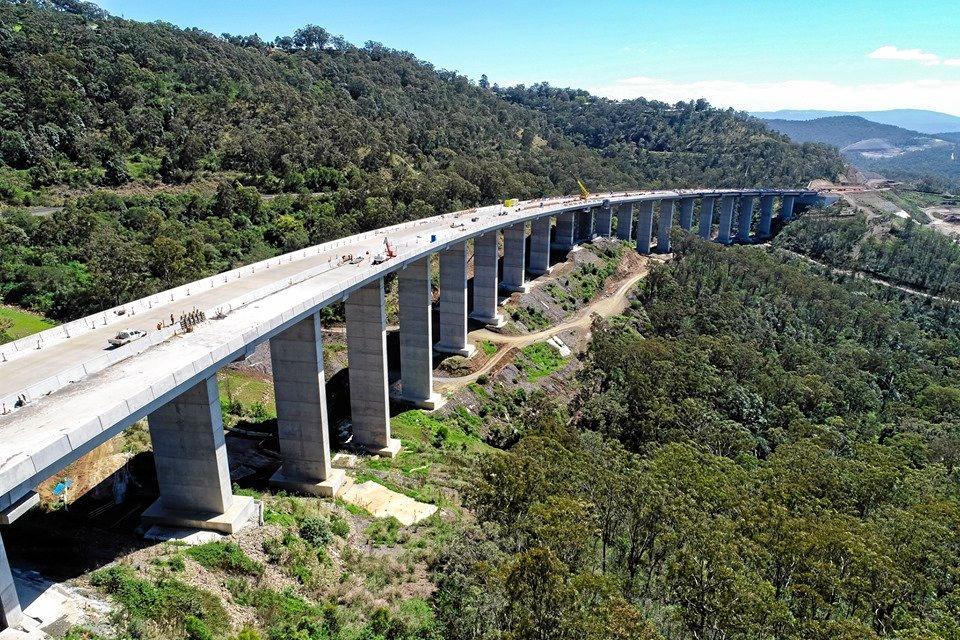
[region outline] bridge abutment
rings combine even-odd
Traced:
[[[632,239],[633,219],[633,202],[620,204],[617,210],[617,237],[622,240],[628,241]]]
[[[462,242],[451,246],[440,253],[440,294],[438,307],[440,340],[434,345],[434,350],[443,353],[450,353],[470,358],[476,349],[467,342],[467,258],[466,243]]]
[[[253,498],[232,495],[226,447],[216,375],[199,383],[150,414],[148,421],[160,494],[159,499],[144,512],[142,519],[145,524],[202,529],[233,533],[249,521],[256,507]]]
[[[351,414],[354,446],[371,453],[393,458],[400,450],[400,441],[391,438],[389,418],[388,375],[387,362],[385,300],[382,277],[352,292],[345,304],[347,330],[348,368]]]
[[[701,201],[699,224],[699,237],[707,240],[711,237],[714,212],[716,197],[712,196],[704,196]]]
[[[270,340],[270,350],[276,402],[279,445],[282,461],[282,465],[271,479],[271,484],[283,489],[327,497],[333,497],[345,479],[344,470],[332,469],[329,426],[327,412],[323,354],[322,331],[319,313],[314,313]]]
[[[497,327],[503,326],[504,322],[503,318],[497,314],[498,296],[498,266],[499,258],[498,231],[491,231],[476,238],[474,242],[474,270],[473,293],[473,309],[470,315],[472,319],[490,326]]]

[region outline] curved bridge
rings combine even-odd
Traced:
[[[476,208],[406,223],[337,240],[200,280],[0,346],[0,523],[9,523],[38,502],[33,488],[141,418],[148,417],[161,496],[144,514],[144,522],[231,531],[251,518],[253,499],[232,495],[216,379],[217,371],[269,340],[274,376],[282,464],[272,482],[288,490],[332,496],[343,482],[343,472],[332,468],[325,402],[320,309],[345,301],[353,446],[380,455],[395,455],[400,445],[390,434],[383,277],[399,272],[401,400],[428,409],[443,403],[433,390],[432,351],[469,355],[474,348],[467,342],[468,319],[499,326],[498,293],[525,290],[527,278],[549,272],[551,250],[566,251],[599,235],[635,241],[638,252],[669,252],[673,222],[691,232],[696,215],[698,235],[725,243],[769,236],[774,215],[790,221],[797,206],[825,199],[814,191],[777,189],[658,191],[598,194],[587,199],[555,198]],[[8,626],[17,622],[21,613],[4,550],[0,543],[0,614]],[[439,336],[433,337],[430,257],[440,253]],[[145,338],[108,350],[107,339],[127,328],[146,331]],[[474,241],[472,300],[468,300],[468,241]],[[374,265],[374,257],[383,252],[387,239],[396,255]],[[503,232],[502,277],[499,246]]]

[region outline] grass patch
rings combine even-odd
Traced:
[[[225,369],[218,373],[220,401],[222,406],[228,407],[230,414],[254,417],[257,421],[276,417],[276,410],[273,384],[235,370]]]
[[[19,339],[39,332],[52,327],[56,324],[40,315],[11,306],[0,306],[0,344],[5,342]]]
[[[527,330],[533,332],[539,331],[551,326],[552,322],[542,311],[530,305],[513,308],[510,312],[510,316],[513,321],[522,323]]]
[[[555,349],[545,342],[540,342],[528,346],[522,349],[520,358],[518,358],[516,364],[529,382],[533,383],[563,368],[566,364],[568,359],[561,356]]]
[[[403,526],[397,519],[391,516],[386,518],[380,518],[373,521],[364,531],[365,534],[373,544],[380,546],[396,546],[398,542]]]
[[[210,570],[219,570],[234,574],[257,576],[261,575],[264,569],[262,565],[248,557],[237,544],[231,542],[213,541],[189,548],[186,553],[201,565]]]
[[[492,356],[497,352],[498,348],[496,344],[489,340],[480,340],[477,344],[484,354],[488,356]]]
[[[155,582],[139,578],[132,567],[125,565],[118,565],[95,572],[91,577],[91,583],[109,595],[120,604],[132,629],[136,629],[146,620],[151,620],[170,632],[170,637],[201,638],[224,637],[230,629],[229,617],[219,598],[214,594],[172,578],[165,578]]]

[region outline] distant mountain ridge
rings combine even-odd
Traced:
[[[764,112],[750,112],[756,117],[766,120],[806,121],[828,117],[841,116],[858,116],[876,123],[890,125],[926,134],[934,134],[946,132],[960,132],[960,116],[935,111],[912,109],[897,109],[880,111],[865,111],[859,112],[849,111],[809,110],[784,110]]]
[[[900,147],[914,145],[922,146],[922,142],[931,138],[919,132],[891,125],[874,122],[859,116],[844,115],[823,117],[810,120],[766,119],[769,127],[787,135],[795,142],[823,142],[834,145],[843,150],[850,146],[874,139],[884,140],[892,146]]]

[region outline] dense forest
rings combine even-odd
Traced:
[[[932,229],[922,227],[911,219],[902,224],[891,225],[877,221],[870,222],[861,214],[848,217],[824,216],[807,216],[784,228],[775,241],[775,245],[804,254],[833,266],[872,274],[892,283],[909,286],[930,293],[960,300],[960,246],[949,237]]]
[[[656,268],[641,287],[628,314],[597,323],[572,408],[545,396],[531,399],[516,421],[525,434],[510,450],[480,460],[469,496],[481,522],[442,557],[436,606],[449,638],[956,638],[960,632],[960,596],[955,571],[960,559],[960,494],[956,475],[960,445],[960,338],[957,319],[944,326],[937,310],[917,306],[910,298],[881,300],[870,283],[833,283],[796,260],[784,262],[757,248],[723,248],[693,240],[684,243],[678,262]]]
[[[467,79],[371,41],[359,48],[311,24],[269,44],[254,36],[215,35],[160,23],[145,24],[112,17],[92,5],[69,0],[16,2],[0,1],[0,199],[12,205],[67,203],[65,209],[43,218],[15,207],[0,214],[0,294],[7,300],[61,320],[264,257],[373,227],[503,199],[574,192],[578,176],[594,189],[693,186],[802,185],[812,178],[833,176],[843,168],[836,151],[821,145],[794,145],[745,114],[714,109],[705,103],[611,102],[580,92],[546,87],[501,89]],[[291,194],[268,202],[261,192]]]

